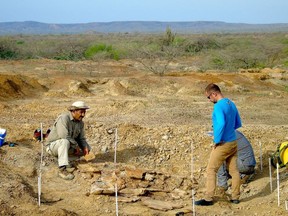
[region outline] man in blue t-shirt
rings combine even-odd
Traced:
[[[224,97],[219,87],[216,84],[212,83],[205,88],[205,94],[208,99],[214,104],[214,109],[212,115],[213,130],[214,144],[213,148],[211,152],[208,164],[206,171],[207,173],[205,198],[197,201],[195,201],[195,205],[206,206],[213,205],[213,199],[216,187],[216,175],[221,165],[225,162],[229,171],[229,173],[232,177],[232,189],[231,194],[232,198],[230,201],[235,204],[239,204],[240,190],[240,185],[241,185],[239,172],[237,166],[237,145],[235,129],[242,127],[240,116],[237,109],[235,104],[229,99]]]

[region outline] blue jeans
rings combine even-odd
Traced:
[[[231,179],[231,177],[227,169],[225,161],[220,167],[217,173],[217,185],[226,189],[228,188],[228,186],[227,182],[230,177]],[[243,161],[238,158],[237,162],[237,166],[240,174],[241,179],[242,178],[247,175],[253,174],[254,172],[254,166],[249,166],[244,164]]]

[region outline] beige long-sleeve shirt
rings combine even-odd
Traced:
[[[86,146],[89,150],[91,149],[89,145],[86,140],[84,130],[84,122],[82,121],[75,121],[70,111],[65,113],[61,114],[55,121],[47,139],[47,145],[54,141],[58,140],[59,139],[66,139],[70,141],[70,144],[72,148],[76,149],[77,145],[78,146],[83,150]]]

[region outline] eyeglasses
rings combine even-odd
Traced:
[[[213,93],[214,92],[210,93],[207,97],[209,100],[210,98]]]

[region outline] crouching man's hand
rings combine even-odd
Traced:
[[[83,152],[84,156],[88,154],[89,154],[89,150],[86,146],[83,150]]]
[[[78,147],[77,146],[75,150],[74,148],[74,155],[76,156],[80,156],[80,148]]]

